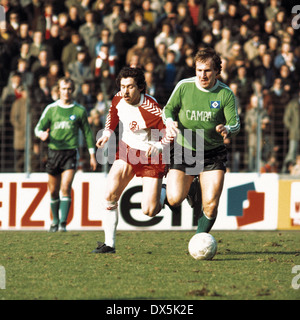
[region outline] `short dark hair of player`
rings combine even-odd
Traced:
[[[138,88],[142,90],[141,93],[145,93],[146,91],[146,83],[144,73],[142,69],[141,68],[123,67],[118,75],[117,79],[116,80],[117,87],[120,88],[122,78],[133,78],[135,81],[138,87]]]
[[[60,78],[57,82],[59,88],[60,86],[60,84],[62,81],[66,83],[71,83],[72,92],[74,91],[75,87],[74,81],[71,79],[67,77],[64,77]]]
[[[214,70],[216,70],[218,71],[217,75],[219,75],[221,73],[222,67],[222,62],[220,57],[213,48],[208,48],[210,47],[199,50],[194,57],[194,63],[195,65],[197,61],[204,62],[205,62],[209,59],[212,59],[214,66]]]

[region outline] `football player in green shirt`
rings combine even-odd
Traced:
[[[199,181],[202,197],[198,194],[202,199],[202,210],[199,215],[197,232],[209,232],[213,225],[217,215],[219,200],[222,192],[226,168],[227,152],[223,140],[237,134],[241,128],[234,95],[230,88],[216,78],[221,73],[221,59],[211,47],[198,51],[194,59],[196,76],[191,78],[181,80],[174,89],[163,111],[163,118],[166,125],[167,135],[177,137],[170,158],[171,162],[167,180],[167,202],[173,206],[179,206],[185,198],[189,199],[192,193],[199,188]]]
[[[60,99],[49,105],[45,108],[38,123],[35,128],[35,135],[43,141],[49,140],[48,147],[48,158],[46,166],[46,170],[48,174],[48,186],[51,198],[51,208],[53,219],[49,232],[57,232],[59,227],[61,231],[66,231],[66,224],[71,202],[71,190],[72,184],[76,170],[79,134],[79,129],[81,129],[85,137],[90,155],[90,166],[94,171],[97,166],[94,145],[94,139],[88,122],[86,109],[72,100],[72,93],[74,89],[74,84],[72,80],[64,77],[58,81]],[[59,220],[59,210],[62,214]]]

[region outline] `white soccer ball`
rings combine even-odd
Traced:
[[[212,235],[208,233],[202,232],[203,233],[198,233],[193,236],[190,240],[188,246],[188,250],[190,254],[194,259],[199,260],[210,260],[215,256],[217,249],[217,243],[215,239]]]

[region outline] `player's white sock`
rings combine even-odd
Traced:
[[[106,204],[106,208],[103,212],[103,226],[105,234],[105,244],[110,247],[115,248],[115,244],[116,232],[118,221],[118,203],[107,202]]]

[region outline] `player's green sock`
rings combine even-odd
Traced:
[[[208,233],[211,229],[212,227],[215,222],[216,218],[208,218],[202,210],[199,218],[198,219],[198,226],[196,232],[197,233],[205,232]]]
[[[71,197],[62,197],[60,203],[61,218],[60,223],[65,223],[67,220],[68,215],[71,204]]]
[[[52,199],[51,197],[50,204],[51,210],[53,218],[52,224],[57,225],[59,222],[59,211],[60,201],[59,197],[58,199]]]

